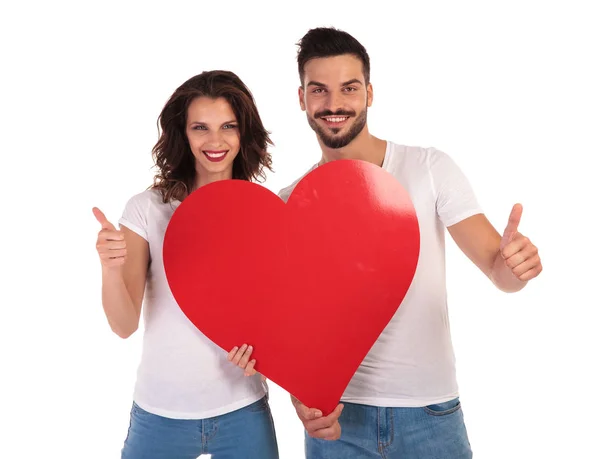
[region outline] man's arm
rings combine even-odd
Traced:
[[[538,276],[543,271],[537,247],[527,238],[517,231],[522,213],[522,206],[518,203],[513,208],[502,237],[483,214],[474,215],[458,223],[448,227],[448,231],[458,246],[473,263],[501,290],[505,292],[515,292],[520,290],[526,285],[528,281]]]

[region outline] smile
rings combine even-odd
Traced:
[[[329,129],[340,129],[345,126],[346,123],[350,117],[348,116],[327,116],[325,117],[321,117],[325,124]]]
[[[215,151],[203,150],[203,154],[207,157],[209,161],[214,162],[218,162],[223,160],[227,154],[228,150]]]
[[[323,117],[322,119],[331,124],[339,124],[345,122],[349,117],[347,116],[343,116],[345,117]]]

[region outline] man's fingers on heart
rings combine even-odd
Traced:
[[[296,411],[299,416],[304,422],[308,422],[319,418],[323,415],[319,410],[311,409],[307,407],[299,402],[299,403],[296,407]]]
[[[316,419],[306,422],[306,426],[307,431],[314,431],[330,427],[336,423],[338,419],[332,419],[328,417],[324,417]]]
[[[321,412],[317,410],[319,415],[318,417],[311,420],[307,421],[305,427],[307,426],[312,430],[325,428],[335,424],[338,420],[342,412],[344,407],[342,404],[338,404],[334,411],[327,416],[323,417]]]
[[[322,412],[319,410],[314,408],[310,408],[305,405],[297,398],[290,394],[291,399],[293,405],[296,410],[297,414],[301,419],[304,422],[308,421],[322,417]]]
[[[325,437],[323,438],[324,440],[333,441],[339,439],[341,436],[341,427],[338,425],[331,427],[331,434],[329,434]]]
[[[339,436],[337,427],[332,426],[332,427],[321,429],[310,434],[311,437],[326,440],[333,440],[338,438]]]

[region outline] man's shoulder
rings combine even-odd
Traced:
[[[388,141],[388,156],[385,162],[392,167],[398,165],[410,165],[410,167],[424,167],[427,169],[438,163],[442,163],[449,160],[450,156],[444,151],[432,146],[409,145]]]
[[[430,146],[429,147],[418,145],[412,145],[404,144],[392,141],[388,141],[388,152],[396,156],[422,157],[434,155],[441,153],[437,148]]]

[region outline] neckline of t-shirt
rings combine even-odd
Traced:
[[[386,144],[386,147],[384,155],[384,159],[381,166],[382,169],[388,171],[388,168],[390,160],[392,145],[391,141],[387,140],[385,140]],[[318,161],[318,162],[314,164],[310,170],[307,172],[309,173],[313,171],[320,166],[320,161]]]
[[[382,169],[389,172],[388,170],[389,162],[390,162],[391,150],[392,146],[391,141],[387,140],[386,141],[386,149],[384,155],[384,159],[382,163]]]

